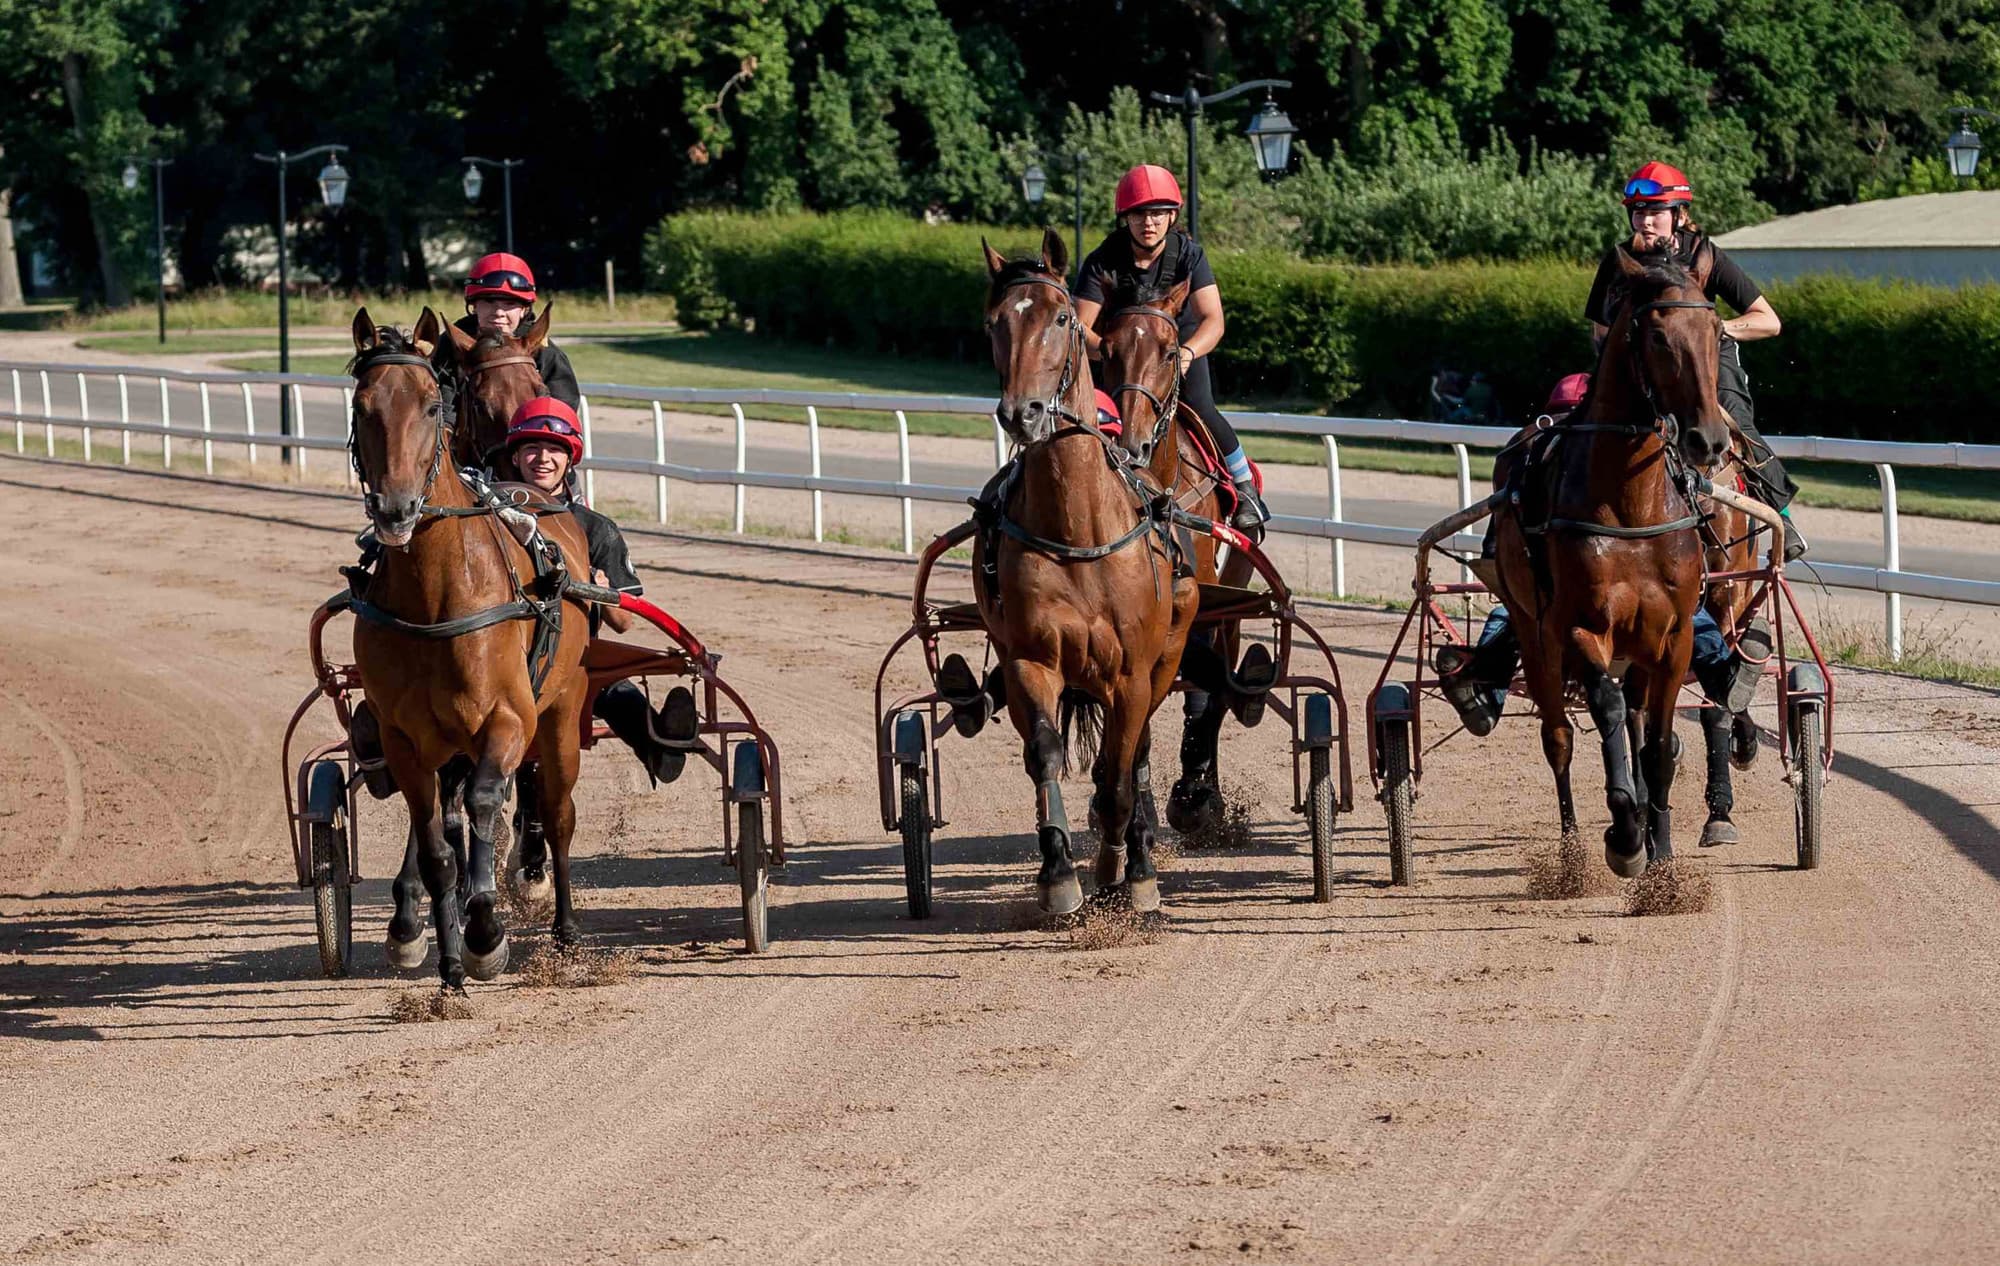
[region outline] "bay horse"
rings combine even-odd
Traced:
[[[1009,261],[982,242],[990,278],[984,320],[1002,387],[995,417],[1020,451],[981,536],[991,564],[974,567],[975,599],[1001,664],[1008,710],[1024,745],[1024,765],[1037,790],[1038,904],[1046,913],[1069,914],[1083,905],[1059,783],[1072,731],[1086,743],[1099,730],[1092,807],[1101,839],[1094,870],[1101,894],[1119,891],[1140,912],[1160,905],[1149,789],[1150,718],[1172,688],[1198,602],[1197,583],[1179,572],[1161,513],[1179,465],[1178,424],[1164,418],[1143,465],[1097,428],[1083,332],[1066,282],[1067,253],[1061,236],[1045,230],[1040,257]]]
[[[575,817],[571,795],[578,771],[579,717],[589,683],[582,661],[588,634],[582,601],[549,592],[530,554],[449,462],[454,422],[446,417],[433,356],[445,325],[427,307],[411,333],[376,326],[363,308],[354,319],[352,452],[368,515],[385,555],[355,600],[354,652],[364,691],[379,723],[384,755],[408,806],[423,885],[432,903],[443,987],[462,990],[466,975],[488,980],[507,964],[507,935],[495,900],[494,849],[510,779],[532,753],[541,803],[548,808],[555,859],[555,935],[566,943],[577,937],[569,880],[569,848]],[[446,839],[438,770],[460,755],[473,761],[465,795],[471,843],[462,869]],[[566,560],[587,560],[587,542],[570,514],[549,514],[538,522]]]
[[[453,458],[461,466],[484,466],[503,440],[514,414],[526,400],[548,395],[536,362],[536,355],[547,342],[552,329],[551,304],[519,336],[492,334],[472,335],[447,322],[434,354],[440,367],[458,382]]]
[[[1758,727],[1747,711],[1732,714],[1712,700],[1700,710],[1706,758],[1705,802],[1709,813],[1699,842],[1704,846],[1737,843],[1740,837],[1732,821],[1733,789],[1730,768],[1750,769],[1759,749]],[[1709,574],[1749,570],[1756,567],[1761,525],[1738,509],[1706,496],[1696,502],[1704,514],[1704,565]],[[1702,602],[1722,630],[1742,632],[1758,587],[1753,580],[1710,581]],[[1711,477],[1720,485],[1740,488],[1738,477],[1746,464],[1746,445],[1737,438],[1720,470]]]
[[[1603,346],[1588,400],[1553,430],[1555,440],[1529,488],[1494,511],[1500,595],[1518,624],[1526,684],[1541,716],[1544,754],[1555,777],[1564,837],[1577,830],[1569,774],[1574,731],[1564,707],[1567,682],[1578,682],[1602,742],[1611,825],[1605,832],[1605,860],[1627,879],[1672,855],[1670,794],[1675,768],[1672,734],[1675,700],[1692,658],[1692,617],[1702,594],[1702,542],[1695,529],[1700,520],[1678,480],[1685,468],[1710,468],[1729,451],[1735,425],[1716,397],[1719,318],[1702,289],[1713,264],[1712,248],[1700,249],[1690,270],[1664,255],[1641,260],[1620,247],[1616,283],[1623,297]]]
[[[1121,296],[1099,318],[1101,379],[1123,419],[1122,443],[1136,456],[1145,457],[1142,447],[1165,415],[1176,415],[1176,431],[1188,431],[1192,411],[1180,398],[1179,316],[1191,284],[1185,280],[1163,291],[1146,288]],[[1191,635],[1182,660],[1181,675],[1189,684],[1180,751],[1181,770],[1168,800],[1167,816],[1174,828],[1186,833],[1221,821],[1224,807],[1216,769],[1220,726],[1231,708],[1249,725],[1261,714],[1261,696],[1236,691],[1237,682],[1251,683],[1274,666],[1261,646],[1255,646],[1236,682],[1229,677],[1240,645],[1240,625],[1231,623]],[[1170,479],[1177,506],[1211,520],[1222,516],[1216,479],[1190,445],[1178,446],[1178,464],[1170,471],[1155,470],[1156,479]],[[1196,579],[1202,583],[1247,584],[1254,569],[1249,556],[1233,552],[1217,571],[1218,546],[1212,537],[1196,538]]]

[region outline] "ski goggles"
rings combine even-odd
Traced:
[[[536,290],[533,281],[522,274],[511,270],[499,270],[468,279],[467,288],[510,289],[532,293]]]
[[[1687,185],[1666,185],[1651,179],[1632,179],[1624,186],[1624,196],[1628,198],[1635,197],[1655,197],[1668,192],[1691,193],[1691,187]]]
[[[551,433],[562,436],[581,439],[581,435],[579,430],[564,419],[548,415],[540,415],[530,420],[530,425],[524,425],[509,436],[510,441],[520,442],[532,439],[543,433]]]

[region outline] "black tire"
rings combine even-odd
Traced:
[[[1407,886],[1412,882],[1412,858],[1414,791],[1410,745],[1410,729],[1406,722],[1390,722],[1381,726],[1379,743],[1383,765],[1383,784],[1381,797],[1388,823],[1392,885]]]
[[[1825,770],[1822,760],[1822,722],[1818,704],[1800,704],[1793,709],[1793,725],[1796,741],[1795,823],[1797,842],[1797,865],[1802,870],[1816,869],[1820,865]]]
[[[932,912],[932,826],[929,802],[923,771],[916,765],[898,765],[900,799],[899,829],[901,834],[908,909],[912,919],[928,919]]]
[[[321,966],[326,978],[339,979],[348,975],[352,966],[352,891],[349,873],[349,854],[345,808],[336,811],[331,822],[308,824],[312,852],[314,909]]]
[[[1330,769],[1330,748],[1316,747],[1310,750],[1308,760],[1308,780],[1305,800],[1313,855],[1313,901],[1320,903],[1330,902],[1332,896],[1334,857],[1334,831],[1338,805]]]
[[[763,953],[769,946],[768,915],[769,894],[767,853],[764,829],[763,804],[759,801],[746,801],[738,804],[737,868],[741,890],[746,949],[752,953]]]

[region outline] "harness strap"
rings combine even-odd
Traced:
[[[1572,531],[1580,534],[1602,536],[1620,539],[1642,539],[1660,536],[1695,527],[1705,521],[1703,515],[1691,513],[1680,518],[1659,524],[1631,527],[1599,524],[1594,522],[1564,518],[1552,518],[1539,525],[1520,525],[1525,535],[1539,535],[1554,531]]]
[[[998,526],[1004,534],[1028,547],[1063,561],[1089,561],[1104,558],[1121,550],[1158,526],[1159,518],[1150,514],[1142,518],[1127,532],[1112,542],[1096,546],[1076,546],[1042,537],[1029,532],[1003,513],[998,520]]]
[[[347,606],[357,618],[406,635],[438,640],[447,640],[517,619],[539,618],[541,613],[536,604],[524,598],[443,622],[426,624],[410,622],[383,610],[357,596],[352,596]]]

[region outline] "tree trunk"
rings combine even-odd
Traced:
[[[131,301],[131,293],[126,280],[118,269],[100,206],[89,192],[92,182],[87,179],[80,182],[84,198],[90,209],[90,217],[106,303],[114,307],[127,306]],[[75,52],[66,52],[63,57],[64,92],[69,101],[75,134],[80,148],[87,158],[92,152],[85,121],[82,59]]]
[[[402,261],[403,285],[420,292],[428,289],[430,282],[429,272],[423,246],[423,225],[421,221],[413,220],[408,223],[403,236],[404,246]]]
[[[11,216],[11,187],[0,188],[0,308],[18,308],[24,304],[24,296]]]

